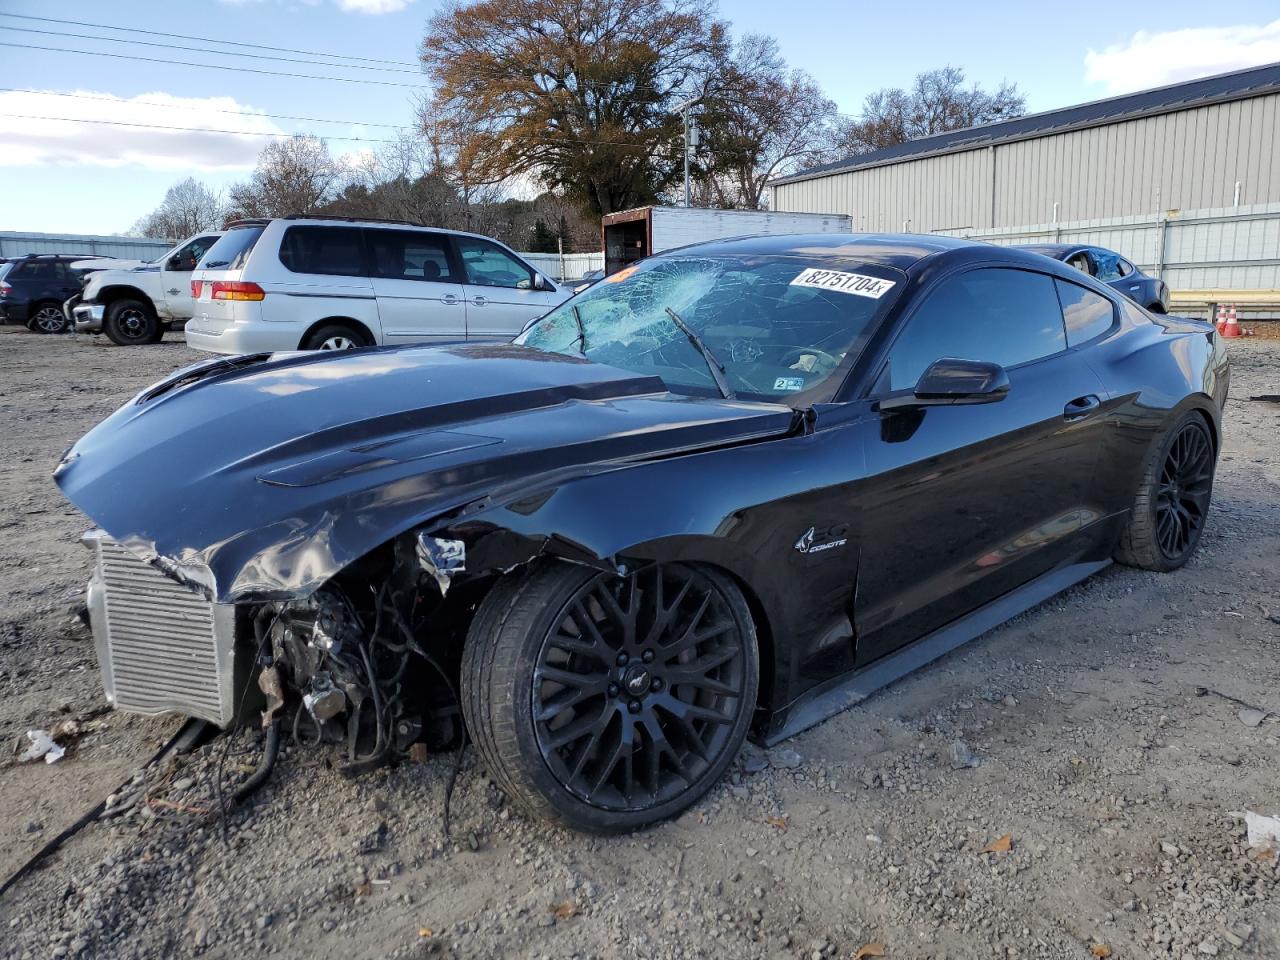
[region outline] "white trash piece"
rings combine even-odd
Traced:
[[[1269,847],[1280,848],[1280,817],[1266,816],[1250,811],[1245,811],[1245,819],[1248,833],[1247,838],[1250,847],[1256,849],[1265,849]]]
[[[27,736],[31,743],[27,750],[18,758],[22,762],[29,762],[43,757],[49,765],[64,757],[65,750],[54,741],[50,733],[44,730],[27,730]]]

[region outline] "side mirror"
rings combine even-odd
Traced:
[[[1004,399],[1010,388],[1008,376],[1002,365],[990,362],[945,358],[934,362],[922,375],[911,393],[888,397],[880,401],[880,411],[913,409],[931,406],[990,403]]]

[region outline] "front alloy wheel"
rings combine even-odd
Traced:
[[[680,564],[655,564],[625,577],[596,574],[568,564],[555,564],[499,586],[485,600],[469,635],[463,664],[464,715],[491,772],[525,807],[582,828],[606,832],[628,830],[672,815],[696,800],[716,781],[740,748],[754,708],[759,667],[754,627],[742,593],[730,579],[717,571]]]

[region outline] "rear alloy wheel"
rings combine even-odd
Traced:
[[[32,330],[45,334],[55,334],[64,332],[69,326],[62,310],[59,306],[51,304],[41,304],[31,318],[29,326]]]
[[[163,335],[159,322],[147,305],[138,300],[122,299],[113,302],[108,306],[104,323],[104,330],[109,338],[118,345],[125,346],[151,344],[159,341]]]
[[[516,800],[535,813],[596,832],[624,832],[673,815],[698,799],[721,775],[743,744],[755,704],[759,667],[755,628],[742,593],[730,579],[716,571],[680,564],[655,564],[625,577],[597,574],[569,564],[552,564],[498,585],[482,604],[466,643],[462,676],[464,717],[491,773]]]
[[[354,328],[344,324],[329,324],[317,330],[306,338],[301,349],[308,350],[348,350],[362,348],[370,345],[368,339]]]
[[[1149,462],[1137,495],[1131,515],[1117,550],[1117,559],[1126,564],[1155,571],[1169,571],[1183,566],[1195,550],[1203,531],[1210,503],[1216,460],[1212,437],[1205,420],[1198,413],[1188,413],[1169,431]]]

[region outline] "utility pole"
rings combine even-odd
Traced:
[[[684,161],[684,207],[688,208],[690,204],[690,157],[691,149],[698,146],[698,129],[691,125],[690,109],[700,101],[702,97],[693,97],[679,104],[677,108],[682,113],[683,123]]]

